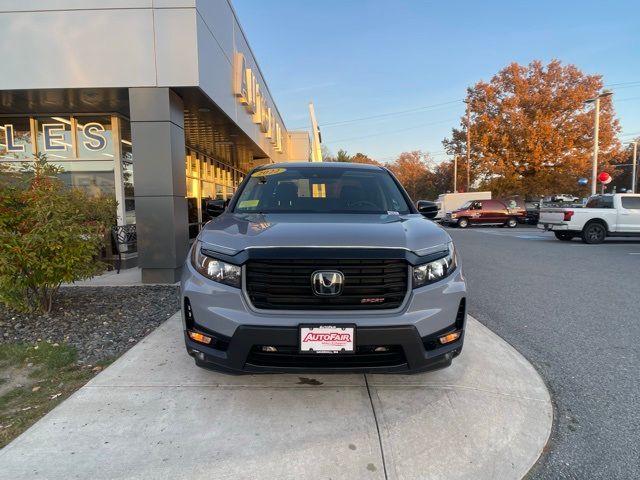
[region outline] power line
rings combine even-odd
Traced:
[[[635,80],[637,81],[622,82],[607,84],[604,85],[604,87],[611,87],[618,86],[631,85],[640,84],[640,80]]]
[[[399,154],[395,154],[397,155],[383,157],[381,158],[377,157],[373,157],[375,160],[383,162],[396,159],[401,155]],[[447,151],[441,150],[443,151],[434,151],[436,152],[429,151],[425,151],[423,152],[432,157],[435,156],[447,155]]]
[[[339,125],[343,125],[349,123],[359,122],[365,120],[373,119],[405,114],[448,105],[458,103],[463,100],[454,100],[451,101],[410,109],[382,114],[375,115],[348,120],[341,121],[321,124],[322,127],[334,126]]]
[[[347,124],[372,119],[406,114],[439,107],[456,104],[465,100],[463,99],[458,99],[440,103],[396,111],[389,112],[382,114],[367,116],[345,120],[323,123],[318,124],[321,127],[327,127]],[[640,80],[635,81],[619,82],[607,84],[603,87],[615,87],[614,90],[626,88],[632,88],[636,86],[640,87]],[[306,125],[303,126],[294,127],[291,129],[306,128]]]
[[[376,137],[385,135],[398,133],[428,126],[433,125],[451,122],[457,120],[457,118],[440,121],[417,125],[410,127],[397,130],[389,131],[382,132],[368,135],[361,136],[342,139],[337,140],[329,142],[324,142],[324,144],[332,144],[365,138]]]
[[[460,103],[462,99],[457,100],[453,100],[436,104],[422,106],[404,110],[389,112],[382,114],[373,115],[350,119],[332,122],[322,123],[319,124],[320,127],[329,127],[359,122],[366,120],[408,114],[449,105]],[[296,127],[300,129],[305,127]]]
[[[613,100],[618,103],[621,102],[627,101],[640,99],[640,97],[629,97],[627,98],[617,99],[617,98]]]

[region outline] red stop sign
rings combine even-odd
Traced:
[[[611,176],[606,172],[602,172],[598,175],[598,179],[601,183],[605,184],[610,182],[611,180]]]

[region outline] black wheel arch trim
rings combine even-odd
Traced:
[[[608,235],[610,231],[608,223],[604,219],[600,218],[594,218],[587,221],[583,228],[583,232],[585,230],[591,225],[595,223],[600,224],[604,227],[607,235]]]

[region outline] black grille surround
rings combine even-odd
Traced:
[[[383,352],[374,351],[375,346],[358,346],[354,354],[319,354],[299,353],[297,346],[279,346],[277,352],[263,352],[260,346],[253,346],[247,358],[247,363],[255,366],[281,368],[291,367],[302,368],[357,368],[394,367],[405,366],[407,362],[403,349],[398,345],[386,346],[387,350]]]
[[[248,297],[255,308],[269,310],[387,310],[400,308],[407,294],[409,269],[408,261],[402,259],[364,258],[341,258],[337,259],[319,258],[297,258],[293,259],[275,258],[254,259],[250,258],[245,265],[245,286]],[[344,276],[344,284],[342,294],[335,296],[318,296],[314,294],[310,278],[315,271],[341,271]]]

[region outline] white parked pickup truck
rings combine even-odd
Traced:
[[[590,244],[602,243],[609,236],[640,236],[640,194],[605,194],[590,197],[584,208],[541,208],[538,228],[553,231],[558,240],[569,241],[576,237],[580,236],[585,243]]]

